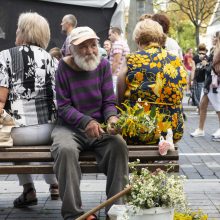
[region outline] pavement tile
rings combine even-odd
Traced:
[[[189,173],[185,172],[185,176],[186,175],[188,179],[202,179],[202,176],[197,173]]]

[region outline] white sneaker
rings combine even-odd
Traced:
[[[216,132],[212,134],[212,137],[216,138],[220,138],[220,127],[219,130],[218,128]]]
[[[192,137],[196,137],[205,136],[205,134],[204,130],[202,130],[198,128],[194,131],[194,132],[190,134]]]
[[[219,142],[220,142],[220,138],[212,138],[212,141]]]

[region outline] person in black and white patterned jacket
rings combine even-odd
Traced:
[[[56,116],[55,94],[54,90],[55,78],[55,68],[53,60],[50,54],[45,49],[47,48],[50,38],[50,29],[47,20],[39,14],[32,12],[22,13],[19,18],[16,34],[16,47],[11,48],[0,52],[0,115],[3,111],[3,108],[11,114],[15,121],[16,127],[12,129],[11,134],[14,145],[39,145],[50,144],[51,142],[50,136],[53,129]],[[20,185],[23,185],[24,189],[22,194],[14,201],[14,207],[19,208],[37,204],[37,199],[34,184],[30,174],[21,175],[18,175]],[[58,186],[56,178],[54,174],[44,175],[46,183],[50,184],[50,188],[52,199],[56,199],[59,195],[58,190]]]

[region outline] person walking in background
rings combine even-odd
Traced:
[[[213,138],[213,140],[218,139],[220,138],[220,32],[216,32],[214,36],[213,37],[213,49],[209,59],[209,64],[206,69],[206,78],[204,84],[204,95],[203,95],[201,100],[199,110],[200,108],[199,128],[198,128],[192,133],[191,134],[192,137],[196,137],[205,136],[205,134],[204,127],[207,114],[207,110],[209,102],[210,101],[218,116],[219,124],[219,128],[212,134]]]
[[[77,26],[77,21],[76,17],[72,14],[68,14],[64,16],[61,23],[62,31],[65,35],[67,35],[66,39],[61,49],[61,52],[63,56],[65,56],[70,55],[69,46],[70,42],[69,41],[69,35],[72,30]]]
[[[95,32],[89,27],[77,27],[70,33],[70,48],[71,56],[64,57],[60,62],[56,77],[56,85],[58,112],[58,120],[57,125],[52,133],[53,142],[51,151],[54,159],[54,171],[58,178],[60,194],[62,202],[61,212],[64,220],[75,219],[83,213],[82,204],[80,193],[80,184],[81,174],[80,165],[78,160],[80,151],[94,151],[100,171],[107,175],[106,193],[108,199],[119,192],[125,187],[128,174],[128,155],[127,146],[121,135],[116,134],[112,124],[117,122],[116,98],[114,94],[110,64],[105,58],[101,58],[98,52],[98,38]],[[105,133],[100,126],[105,122],[107,123],[107,130]],[[115,203],[119,204],[124,201],[120,199]],[[110,207],[106,207],[106,214]],[[96,219],[93,215],[89,219]]]
[[[106,50],[107,54],[107,58],[109,61],[110,57],[110,54],[112,45],[111,41],[107,39],[108,40],[105,40],[103,44],[103,48]]]
[[[114,90],[115,94],[117,93],[116,89],[117,85],[117,77],[119,76],[121,69],[122,65],[125,60],[126,55],[130,52],[129,46],[128,46],[127,42],[123,39],[122,38],[121,34],[122,34],[121,30],[117,27],[111,27],[109,31],[109,38],[112,43],[112,47],[110,53],[110,63],[112,71],[113,81]]]
[[[193,50],[194,49],[191,48],[187,49],[185,54],[183,58],[184,65],[188,73],[187,78],[187,85],[186,92],[188,96],[190,95],[191,81],[191,75],[193,71],[194,73],[195,68],[195,64],[193,58]]]
[[[49,25],[45,18],[37,13],[31,12],[23,13],[19,16],[16,34],[16,47],[11,48],[0,52],[0,89],[1,97],[4,97],[4,101],[8,101],[0,105],[0,114],[3,107],[12,115],[16,123],[16,127],[12,129],[11,134],[14,144],[23,146],[44,145],[51,144],[51,133],[54,127],[53,123],[56,118],[55,92],[54,88],[55,82],[55,68],[53,60],[49,53],[45,49],[47,48],[50,38],[50,32]],[[23,192],[18,198],[14,200],[14,207],[21,208],[28,206],[36,205],[38,201],[36,195],[34,184],[31,175],[27,174],[18,174],[19,184],[23,186]],[[58,199],[59,196],[57,180],[54,174],[45,174],[44,177],[46,181],[50,185],[51,199]]]
[[[98,51],[100,56],[107,59],[107,51],[102,47],[101,46],[99,42],[98,43]]]
[[[198,54],[196,54],[193,58],[193,59],[195,63],[195,70],[196,71],[192,72],[191,79],[192,100],[192,103],[195,107],[196,105],[199,111],[199,106],[201,97],[201,93],[204,86],[206,69],[208,64],[208,56],[206,55],[207,51],[206,46],[205,44],[200,44],[198,47]]]
[[[51,48],[49,51],[50,55],[55,58],[59,61],[61,58],[62,60],[62,56],[61,49],[57,47],[53,47],[55,48]]]
[[[164,14],[159,14],[159,13],[151,16],[151,19],[157,22],[162,26],[163,30],[163,32],[167,35],[165,43],[165,49],[170,53],[175,55],[180,58],[181,62],[183,60],[183,56],[181,47],[179,45],[176,40],[173,39],[168,36],[170,25],[170,21],[168,17]]]
[[[133,37],[139,49],[139,51],[135,53],[127,55],[127,62],[123,68],[123,72],[121,72],[118,78],[118,97],[119,103],[125,102],[127,104],[131,106],[138,102],[139,104],[144,106],[144,110],[148,111],[155,107],[158,108],[157,124],[162,136],[167,135],[167,129],[172,129],[173,133],[174,142],[180,140],[183,134],[183,121],[182,106],[183,90],[186,85],[186,72],[179,58],[176,56],[167,52],[163,47],[166,37],[160,24],[157,22],[150,19],[144,19],[143,21],[139,21],[136,26],[133,33]],[[127,144],[141,144],[158,143],[161,134],[155,134],[152,139],[146,140],[148,139],[143,140],[136,138],[127,138]]]
[[[146,19],[151,19],[152,18],[152,14],[144,13],[146,14],[143,14],[140,16],[138,21],[142,21]]]

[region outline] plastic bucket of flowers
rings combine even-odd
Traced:
[[[156,207],[158,208],[143,209],[138,212],[134,214],[131,213],[129,217],[130,220],[173,220],[174,213],[174,209],[170,208],[166,208]]]
[[[131,170],[129,178],[129,183],[132,187],[131,190],[127,196],[127,203],[130,207],[128,213],[129,219],[136,220],[144,219],[149,220],[157,220],[161,219],[166,220],[173,220],[174,216],[174,209],[181,212],[183,211],[185,212],[187,208],[187,204],[183,186],[184,181],[186,177],[173,174],[167,174],[169,172],[158,169],[154,172],[150,172],[147,168],[142,168],[141,170],[137,170],[137,165],[139,161],[128,164]]]

